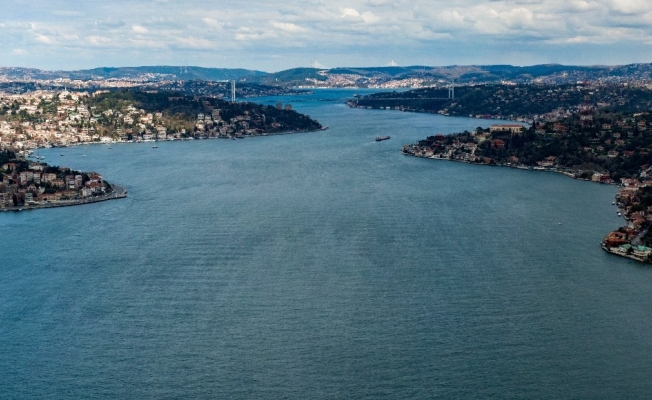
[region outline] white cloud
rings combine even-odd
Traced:
[[[46,44],[52,44],[54,43],[54,39],[53,38],[42,34],[36,33],[35,36],[36,41]]]
[[[487,63],[501,62],[500,54],[519,48],[519,57],[529,54],[530,60],[548,60],[560,62],[559,54],[567,54],[566,62],[574,62],[573,55],[595,46],[586,56],[602,64],[606,60],[643,61],[652,41],[652,3],[641,0],[496,0],[479,2],[475,0],[292,0],[273,2],[261,0],[212,2],[207,0],[187,0],[183,2],[152,0],[117,0],[113,2],[82,2],[74,11],[61,6],[61,1],[32,0],[37,13],[4,12],[0,17],[0,51],[18,56],[13,49],[21,49],[27,52],[19,61],[32,56],[34,61],[55,57],[63,63],[75,64],[82,53],[98,65],[104,64],[109,48],[122,64],[148,64],[154,55],[167,63],[214,62],[206,54],[206,50],[227,49],[231,66],[267,68],[249,64],[256,60],[277,60],[271,65],[290,67],[318,57],[328,64],[371,62],[396,54],[406,65],[412,59],[421,63],[436,62],[462,63],[466,60],[483,60]],[[620,52],[623,45],[638,45],[642,48],[634,54]],[[560,53],[559,48],[577,48]]]
[[[89,36],[87,39],[90,44],[94,46],[100,46],[105,45],[111,42],[111,39],[106,37],[98,36],[96,36],[92,35],[94,36]]]
[[[175,43],[185,48],[201,49],[208,50],[216,48],[215,42],[208,39],[194,37],[178,37],[175,39]]]
[[[207,25],[210,27],[220,29],[223,27],[224,23],[221,22],[214,18],[206,17],[201,20]]]
[[[357,19],[361,17],[360,13],[356,10],[352,8],[344,8],[340,11],[342,12],[341,17],[344,18],[352,18]]]
[[[133,25],[132,27],[132,31],[139,34],[145,34],[149,32],[150,31],[146,28],[140,25]]]
[[[649,3],[645,1],[635,0],[609,0],[607,3],[609,8],[615,11],[625,14],[638,14],[648,12],[650,11],[650,7]]]
[[[278,37],[277,33],[270,29],[254,29],[246,27],[242,27],[237,30],[235,35],[235,39],[241,41],[257,41],[269,39],[276,38]]]
[[[277,22],[272,22],[272,26],[277,29],[287,32],[292,33],[303,32],[307,30],[293,23]]]

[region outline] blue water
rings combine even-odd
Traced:
[[[611,204],[617,188],[572,180],[560,175],[412,158],[401,155],[400,147],[434,133],[447,133],[489,125],[489,121],[397,112],[348,109],[341,100],[355,92],[331,90],[308,96],[280,98],[329,126],[329,131],[244,139],[158,143],[158,150],[147,144],[101,145],[41,151],[50,163],[100,172],[107,180],[122,184],[130,191],[127,199],[74,207],[0,214],[0,398],[299,398],[646,398],[651,391],[652,269],[605,253],[598,246],[604,234],[622,224]],[[392,140],[376,143],[373,137],[388,134]],[[258,101],[276,104],[278,97]]]

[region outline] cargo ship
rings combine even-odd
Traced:
[[[376,140],[377,142],[390,139],[390,136],[378,136],[375,138],[375,142]]]

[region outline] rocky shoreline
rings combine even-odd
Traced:
[[[472,162],[467,160],[444,157],[426,156],[414,154],[404,150],[402,154],[420,158],[457,162],[474,165],[485,165],[495,167],[504,167],[523,170],[542,172],[558,173],[573,179],[582,181],[593,182],[591,179],[586,179],[576,176],[572,171],[562,170],[555,168],[533,167],[521,164],[513,164],[509,163],[505,164],[487,164],[476,162]],[[615,185],[615,182],[606,182],[602,181],[597,183]]]
[[[625,218],[627,225],[609,233],[600,244],[602,249],[611,254],[648,264],[652,264],[652,247],[645,246],[642,239],[647,235],[649,226],[652,221],[652,210],[638,210],[640,207],[639,190],[648,190],[649,186],[634,179],[625,179],[619,184],[622,188],[616,196],[614,204],[618,205],[619,214]],[[459,162],[470,164],[498,166],[526,170],[559,173],[574,179],[591,182],[592,180],[579,178],[570,171],[562,171],[552,168],[540,168],[521,165],[485,164],[446,157],[426,156],[410,152],[406,146],[401,153],[418,158]],[[614,182],[597,181],[602,184],[617,184]]]
[[[39,203],[27,204],[20,206],[7,207],[0,209],[0,211],[6,212],[11,211],[15,212],[22,211],[42,209],[73,206],[100,202],[117,199],[126,198],[127,196],[127,191],[123,186],[115,184],[109,184],[112,189],[110,193],[82,199],[62,200]]]
[[[268,132],[257,134],[234,136],[217,137],[207,136],[167,139],[128,140],[118,140],[99,142],[91,142],[73,143],[65,145],[66,146],[39,145],[34,148],[26,150],[24,153],[29,158],[33,156],[34,150],[39,149],[65,148],[82,146],[105,145],[140,143],[149,143],[187,141],[201,140],[218,139],[224,140],[229,139],[241,139],[259,137],[272,136],[287,135],[299,133],[310,133],[314,132],[325,131],[330,128],[326,126],[317,129],[301,130],[293,130],[273,132]]]

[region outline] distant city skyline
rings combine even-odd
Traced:
[[[439,65],[500,64],[525,65],[552,63],[574,65],[609,65],[652,62],[652,4],[634,0],[497,0],[481,2],[466,0],[452,2],[436,0],[318,0],[270,2],[266,1],[149,0],[137,1],[129,0],[72,2],[61,0],[10,0],[2,5],[0,16],[0,50],[3,55],[0,66],[62,70],[149,65],[191,65],[222,68],[244,68],[272,72],[297,67],[337,67],[401,65]]]

